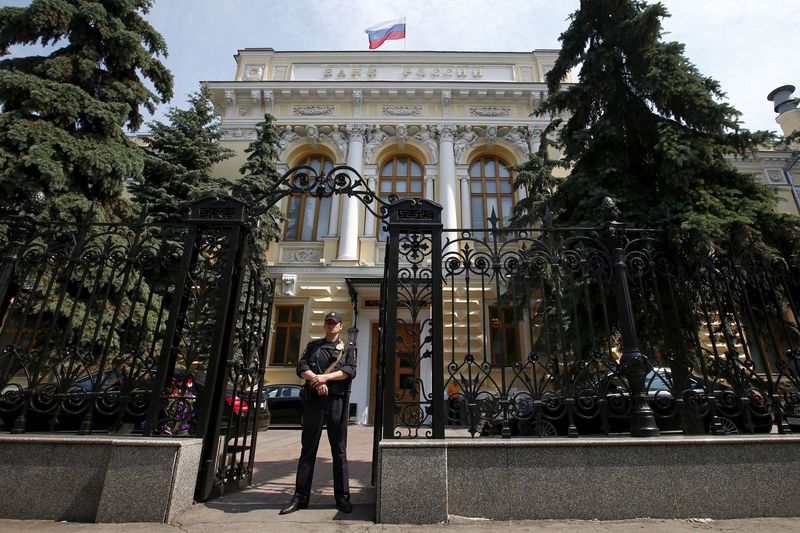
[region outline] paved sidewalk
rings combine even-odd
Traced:
[[[678,533],[703,531],[740,532],[767,531],[771,533],[800,532],[800,518],[768,518],[744,520],[682,520],[568,521],[557,520],[501,522],[452,517],[449,523],[427,526],[389,525],[375,524],[375,493],[371,483],[372,427],[350,426],[348,452],[350,467],[350,480],[354,512],[348,515],[338,512],[333,502],[331,457],[327,437],[323,434],[316,466],[310,508],[285,516],[278,515],[278,510],[289,501],[294,489],[294,478],[300,445],[300,429],[272,429],[260,435],[254,474],[254,485],[248,489],[194,506],[179,516],[174,524],[84,524],[37,521],[0,520],[0,532],[29,532],[62,533],[84,532],[111,533],[220,533],[224,531],[312,531],[322,533],[346,530],[359,531],[407,531],[411,527],[428,531],[505,532],[511,530],[549,533],[618,532]],[[424,498],[424,487],[420,487],[420,498]]]

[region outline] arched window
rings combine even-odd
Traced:
[[[378,177],[379,187],[378,194],[384,200],[388,201],[389,196],[393,194],[401,198],[406,197],[423,197],[423,166],[408,155],[397,155],[382,164]],[[387,236],[379,224],[379,240],[385,240]]]
[[[311,241],[320,240],[329,233],[329,226],[331,203],[331,197],[321,199],[308,195],[291,195],[289,199],[288,213],[284,236],[286,240]],[[333,166],[333,162],[321,155],[309,155],[299,162],[299,165],[307,165],[319,172],[321,167],[327,173]]]
[[[493,209],[502,226],[508,226],[511,217],[514,203],[511,173],[508,167],[504,161],[494,156],[483,156],[473,162],[470,166],[469,170],[471,193],[471,216],[472,227],[477,229],[490,227],[488,221]]]

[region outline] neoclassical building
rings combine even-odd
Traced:
[[[244,150],[255,135],[254,127],[267,111],[276,117],[281,139],[281,164],[286,169],[303,163],[320,168],[344,163],[359,170],[371,189],[383,197],[392,195],[430,198],[442,205],[445,228],[482,226],[493,209],[501,219],[509,216],[520,192],[513,192],[511,167],[525,161],[530,152],[538,150],[540,133],[548,121],[531,117],[546,90],[543,79],[557,57],[557,50],[539,50],[528,53],[445,52],[279,52],[268,48],[240,50],[236,56],[237,71],[234,80],[208,82],[222,119],[223,141],[238,154],[220,165],[215,174],[235,177],[244,159]],[[322,200],[300,196],[287,198],[281,206],[287,217],[283,240],[269,249],[269,264],[278,283],[269,348],[267,378],[268,383],[298,383],[293,367],[307,340],[321,334],[324,314],[338,310],[358,332],[359,370],[351,399],[359,422],[370,420],[376,349],[380,281],[383,276],[384,236],[376,219],[357,198],[339,197]]]
[[[557,50],[539,50],[524,53],[494,52],[279,52],[267,47],[239,50],[234,80],[208,82],[222,120],[223,142],[238,154],[218,166],[215,175],[238,177],[245,151],[266,111],[275,116],[280,134],[282,169],[304,164],[320,169],[343,163],[359,170],[371,189],[383,197],[391,195],[429,198],[442,205],[444,228],[483,227],[493,209],[501,220],[507,218],[522,191],[514,191],[511,169],[539,148],[540,135],[549,120],[533,115],[546,91],[544,77],[557,58]],[[359,423],[372,419],[377,345],[377,328],[385,239],[377,220],[358,199],[338,196],[324,200],[298,196],[286,198],[280,206],[287,216],[283,239],[269,250],[270,271],[278,282],[269,342],[267,383],[299,383],[293,368],[306,342],[322,333],[323,316],[331,310],[343,314],[359,349],[359,371],[351,399]],[[757,159],[734,162],[777,190],[781,210],[798,213],[784,169],[791,153],[764,152]],[[531,343],[524,331],[509,330],[505,335],[506,350],[524,353]],[[402,367],[395,379],[402,390]]]

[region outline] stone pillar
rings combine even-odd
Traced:
[[[464,229],[471,229],[471,209],[470,180],[468,174],[462,174],[459,178],[461,186],[460,193],[461,191],[461,223],[460,227]]]
[[[530,153],[535,155],[539,150],[541,146],[541,138],[542,130],[538,128],[531,128],[529,131],[529,135],[528,137]]]
[[[363,234],[365,238],[375,238],[376,217],[367,211],[364,218],[364,232]],[[377,182],[375,176],[369,176],[367,179],[367,185],[371,191],[376,191],[376,186]],[[377,201],[373,201],[370,207],[377,212],[380,212],[380,206]]]
[[[358,222],[360,201],[355,197],[343,196],[342,201],[342,227],[339,245],[338,261],[358,261]],[[347,165],[353,168],[360,173],[362,170],[365,126],[361,124],[350,125],[348,131],[349,137]]]
[[[442,220],[444,228],[454,228],[458,227],[456,195],[456,180],[454,146],[454,141],[455,127],[452,125],[441,125],[438,127],[439,139],[439,169],[440,191],[440,202],[443,207],[442,216]]]
[[[434,177],[428,174],[425,178],[425,189],[424,194],[426,199],[434,201]]]

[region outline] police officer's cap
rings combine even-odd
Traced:
[[[337,324],[341,324],[342,320],[337,312],[329,312],[325,317],[325,322],[332,321],[336,322]]]

